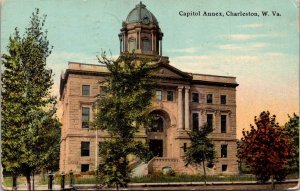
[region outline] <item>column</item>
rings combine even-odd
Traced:
[[[123,33],[123,52],[126,52],[127,50],[126,43],[127,39],[126,38],[125,33]]]
[[[118,36],[119,36],[120,46],[120,55],[122,52],[122,36],[123,36],[121,32]]]
[[[190,87],[189,86],[185,86],[185,130],[190,130],[189,120],[190,116],[189,109],[189,91]]]
[[[151,51],[154,51],[154,39],[153,30],[151,30]]]
[[[183,116],[183,109],[182,96],[182,92],[183,86],[178,86],[178,121],[177,119],[178,123],[178,129],[181,130],[183,129],[183,122],[182,124],[183,120],[182,122]]]
[[[136,48],[141,50],[141,30],[139,30],[138,33],[138,48]]]
[[[162,56],[162,40],[159,41],[160,47],[160,56]]]

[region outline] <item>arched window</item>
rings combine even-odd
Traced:
[[[132,38],[130,39],[129,40],[129,52],[133,52],[131,51],[136,50],[136,39]]]
[[[149,129],[150,132],[163,132],[164,130],[164,119],[160,116],[155,116],[155,117],[154,121],[152,125]]]
[[[149,40],[150,39],[142,39],[142,50],[145,51],[151,51],[151,44]]]

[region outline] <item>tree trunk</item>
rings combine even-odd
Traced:
[[[32,190],[34,191],[34,183],[35,185],[34,179],[35,181],[34,176],[34,170],[32,176],[32,182],[33,180],[32,185]]]
[[[275,189],[274,180],[273,174],[271,177],[271,181],[272,189],[273,191]]]
[[[14,191],[17,190],[17,175],[13,174],[13,189]]]
[[[42,172],[42,179],[44,183],[46,180],[45,172],[46,174],[45,169],[43,169]]]
[[[28,174],[26,175],[27,185],[27,190],[30,191],[31,191],[31,179],[30,174]]]
[[[204,161],[202,163],[203,167],[204,177],[205,188],[206,186],[206,171]]]

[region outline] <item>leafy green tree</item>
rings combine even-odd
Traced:
[[[18,169],[20,169],[21,160],[20,156],[24,153],[22,139],[20,139],[23,131],[26,131],[22,125],[22,121],[24,121],[25,110],[22,108],[22,104],[24,101],[23,96],[24,94],[23,83],[25,79],[23,70],[20,64],[20,58],[21,42],[19,33],[16,29],[14,36],[10,37],[9,41],[8,50],[9,55],[4,54],[2,61],[5,67],[5,69],[2,75],[2,109],[1,113],[2,117],[2,163],[5,171],[12,173],[13,177],[14,185],[18,174]]]
[[[34,171],[44,168],[54,168],[54,162],[48,163],[53,159],[58,160],[59,152],[57,148],[59,144],[60,129],[60,125],[56,116],[55,117],[56,110],[55,106],[56,102],[56,98],[51,95],[51,88],[53,84],[52,75],[52,70],[46,67],[46,58],[50,55],[51,51],[47,37],[47,31],[43,30],[46,16],[40,18],[38,9],[32,14],[30,23],[28,28],[26,28],[24,36],[20,37],[18,29],[15,29],[14,35],[10,37],[8,46],[7,47],[8,53],[3,55],[2,60],[5,69],[2,76],[2,135],[3,163],[5,170],[12,173],[15,177],[20,174],[26,175],[28,190],[31,190],[30,177]]]
[[[285,124],[285,129],[290,136],[292,137],[295,151],[295,155],[290,161],[290,172],[299,172],[299,116],[294,113],[293,116],[287,116],[289,117],[289,121]]]
[[[147,127],[150,121],[149,112],[149,107],[151,103],[152,94],[152,90],[155,84],[152,78],[152,73],[153,65],[150,65],[148,60],[138,59],[133,53],[123,54],[115,61],[107,58],[104,52],[99,60],[99,62],[106,65],[111,75],[103,82],[106,86],[106,96],[99,96],[96,102],[96,111],[94,125],[95,127],[108,133],[111,137],[111,139],[106,141],[100,145],[100,153],[99,176],[103,185],[113,186],[120,187],[118,186],[126,187],[130,179],[129,175],[130,171],[128,167],[128,155],[134,155],[146,160],[149,158],[148,150],[147,146],[134,138],[141,127]]]
[[[188,147],[184,157],[184,159],[187,165],[202,166],[204,174],[204,178],[205,184],[206,186],[206,167],[211,168],[212,168],[215,162],[216,156],[214,145],[208,137],[208,136],[213,130],[212,126],[206,124],[201,127],[199,131],[193,131],[189,133],[189,136],[191,141],[191,145]]]
[[[259,117],[254,119],[256,125],[256,129],[253,125],[250,125],[250,131],[242,130],[243,136],[241,141],[238,145],[238,158],[245,161],[250,167],[252,173],[256,175],[257,180],[264,182],[268,181],[271,177],[272,183],[272,188],[274,188],[273,179],[280,181],[284,180],[287,174],[288,162],[290,158],[294,157],[294,148],[292,143],[291,138],[279,125],[276,121],[276,115],[270,116],[269,111],[260,113]]]

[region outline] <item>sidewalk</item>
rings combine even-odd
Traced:
[[[47,191],[48,189],[48,185],[36,185],[34,188],[35,191]],[[25,191],[27,190],[27,186],[25,185],[19,185],[17,191]],[[61,186],[59,185],[53,185],[52,188],[53,191],[56,190],[61,190]],[[7,187],[3,186],[4,191],[11,191],[12,189],[11,187]],[[65,185],[65,190],[68,191],[66,190],[71,190],[71,188],[68,184],[66,187]]]
[[[126,189],[122,188],[119,190],[135,190],[139,189],[156,190],[159,188],[165,188],[163,189],[179,187],[177,188],[181,189],[179,188],[185,188],[202,187],[203,189],[204,183],[205,182],[172,182],[166,183],[168,182],[164,183],[130,183]],[[261,186],[266,185],[270,185],[271,183],[269,180],[268,182],[263,184],[259,184],[255,181],[248,181],[230,182],[226,181],[228,182],[207,182],[207,186],[208,188],[212,188],[214,190],[213,188],[218,188],[219,190],[226,189],[223,187],[229,186],[240,187],[240,190],[243,190],[243,188],[248,188],[244,186],[250,185],[254,186],[256,185]],[[291,186],[283,189],[284,190],[299,190],[300,183],[300,179],[291,179],[281,182],[277,183],[275,182],[276,187],[277,186],[286,184]],[[97,190],[97,185],[95,184],[75,184],[74,187],[79,190]],[[35,191],[44,191],[48,190],[48,185],[39,185],[35,186]],[[18,186],[18,191],[22,191],[27,189],[26,185],[23,184]],[[61,190],[61,189],[60,185],[53,185],[53,191],[56,190]],[[66,184],[65,190],[71,190],[70,186]],[[104,188],[104,190],[115,190],[115,188]],[[4,187],[4,191],[12,189],[8,187]],[[100,189],[98,187],[98,190],[102,190]],[[229,188],[233,190],[235,189]]]

